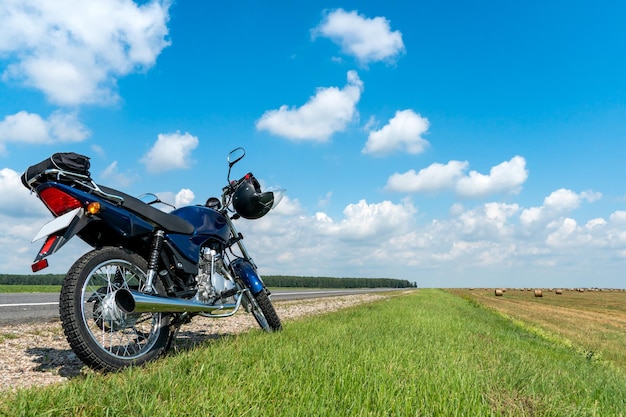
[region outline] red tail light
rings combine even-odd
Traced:
[[[55,216],[59,216],[74,209],[82,206],[79,200],[64,192],[56,188],[51,187],[43,190],[39,193],[39,196],[49,209]]]

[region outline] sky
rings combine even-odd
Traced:
[[[75,152],[90,156],[93,180],[136,196],[149,191],[178,206],[204,203],[209,196],[218,196],[226,181],[228,151],[244,147],[247,155],[234,169],[233,178],[252,171],[264,186],[286,187],[287,195],[277,208],[260,220],[236,222],[262,275],[406,278],[421,287],[625,287],[626,247],[626,37],[626,3],[619,1],[392,1],[231,1],[227,2],[99,0],[3,0],[0,4],[0,272],[27,274],[41,243],[30,240],[52,216],[18,179],[25,169],[56,152]],[[75,239],[49,259],[50,267],[42,272],[64,273],[88,247]]]

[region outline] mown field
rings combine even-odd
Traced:
[[[533,291],[528,291],[511,289],[496,297],[493,290],[452,290],[452,292],[463,297],[472,299],[499,312],[529,330],[557,343],[572,347],[582,354],[591,359],[608,361],[626,370],[626,291],[580,291],[566,290],[559,294],[554,291],[542,290],[542,297],[535,297]]]
[[[564,328],[562,317],[568,312],[572,324],[588,320],[590,313],[604,314],[604,302],[599,297],[584,308],[578,298],[571,299],[577,306],[570,306],[565,296],[552,302],[551,296],[536,300],[524,293],[517,302],[509,292],[503,297],[469,291],[421,290],[326,315],[286,323],[284,331],[272,335],[255,331],[210,342],[205,346],[176,354],[145,367],[110,375],[89,374],[58,386],[18,391],[0,398],[0,415],[97,416],[111,415],[158,416],[497,416],[626,416],[626,368],[619,358],[614,359],[605,352],[612,345],[624,347],[626,338],[614,333],[590,355],[581,343],[595,333],[599,339],[613,316],[597,321],[599,326],[588,325],[587,336],[576,338],[572,334],[553,330],[546,324],[552,316],[554,328]],[[619,317],[624,314],[624,298],[617,297],[605,308]],[[543,311],[547,306],[552,311],[533,316],[532,310]],[[621,325],[618,320],[612,325],[618,330]]]

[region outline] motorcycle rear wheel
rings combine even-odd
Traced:
[[[169,316],[162,313],[139,313],[127,314],[121,311],[115,303],[115,292],[122,288],[141,291],[146,281],[147,264],[143,257],[120,248],[106,247],[91,251],[79,258],[69,270],[62,286],[59,307],[62,324],[67,339],[75,354],[86,364],[95,370],[114,371],[130,366],[140,365],[157,358],[165,352],[169,334]],[[154,282],[156,293],[165,294],[160,282]]]

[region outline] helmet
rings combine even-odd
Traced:
[[[258,219],[268,213],[273,206],[274,202],[274,193],[270,191],[265,192],[261,192],[261,188],[257,179],[253,175],[248,174],[233,194],[233,206],[238,215],[247,219]]]

